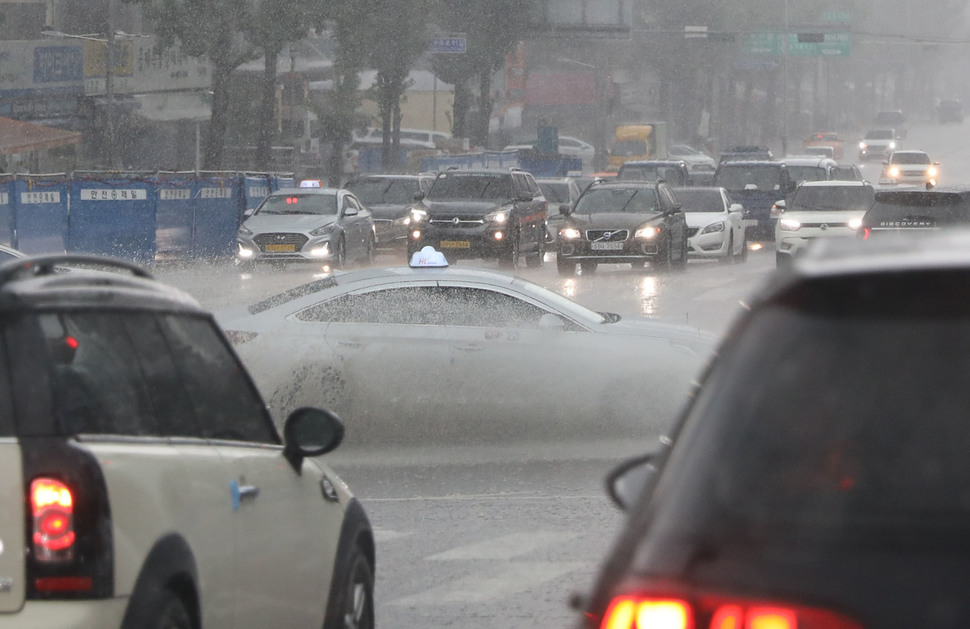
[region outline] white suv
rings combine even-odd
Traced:
[[[805,182],[799,185],[793,194],[790,206],[786,206],[784,201],[779,201],[772,209],[772,216],[778,219],[775,226],[776,264],[781,266],[791,261],[792,257],[815,239],[855,235],[863,216],[874,200],[874,191],[872,185],[864,181],[828,180]]]
[[[191,297],[157,282],[136,265],[91,256],[47,256],[7,262],[0,267],[0,489],[0,623],[5,627],[104,627],[186,629],[229,627],[373,627],[374,538],[366,514],[341,480],[316,457],[337,447],[343,436],[343,424],[327,411],[302,407],[287,418],[281,439],[257,390],[215,322]],[[95,263],[112,271],[86,269]]]

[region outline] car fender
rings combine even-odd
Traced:
[[[122,622],[122,629],[138,629],[151,625],[152,619],[146,616],[154,607],[151,602],[163,589],[168,588],[181,597],[194,620],[196,626],[201,626],[201,616],[199,607],[198,582],[197,568],[194,556],[186,541],[180,535],[170,534],[159,539],[147,556],[139,573]]]

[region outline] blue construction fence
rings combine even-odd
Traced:
[[[28,254],[79,253],[103,255],[149,264],[164,260],[219,258],[232,256],[235,251],[237,229],[246,210],[254,208],[272,191],[297,185],[291,173],[193,173],[126,173],[76,172],[72,174],[32,175],[0,175],[0,241]]]

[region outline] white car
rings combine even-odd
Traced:
[[[858,158],[860,162],[870,160],[883,159],[888,153],[901,147],[901,140],[895,129],[888,128],[869,129],[859,144],[859,149]]]
[[[742,205],[732,202],[726,190],[720,187],[688,187],[672,189],[685,215],[688,228],[688,255],[694,258],[715,258],[725,262],[742,261],[746,260],[748,251]]]
[[[0,346],[5,357],[0,388],[0,491],[4,497],[0,520],[0,623],[3,627],[224,629],[279,627],[316,629],[373,628],[375,538],[363,508],[320,456],[336,448],[344,437],[343,423],[326,410],[302,407],[287,418],[281,436],[255,386],[212,317],[191,296],[157,282],[140,267],[113,259],[74,255],[20,258],[0,265]]]
[[[898,150],[892,152],[884,163],[879,181],[880,184],[912,184],[923,185],[928,184],[935,185],[938,180],[938,170],[939,162],[933,162],[926,152],[918,150]]]
[[[641,437],[650,424],[644,418],[671,419],[713,347],[714,336],[690,327],[665,324],[645,318],[594,312],[558,294],[507,273],[468,266],[423,267],[417,260],[444,261],[444,255],[428,247],[414,254],[411,267],[372,269],[340,273],[313,286],[299,287],[251,308],[249,313],[224,312],[219,319],[275,412],[323,403],[341,417],[355,443],[506,442],[581,430],[579,419],[593,415],[614,430]]]
[[[710,156],[688,145],[680,144],[674,144],[669,147],[668,153],[671,158],[682,160],[687,163],[693,185],[709,185],[713,182],[713,178],[716,170],[716,161]]]
[[[875,199],[872,185],[863,181],[832,180],[824,181],[804,182],[798,186],[793,194],[790,205],[786,207],[784,201],[779,201],[772,213],[777,219],[775,230],[776,264],[782,266],[790,262],[793,256],[817,238],[825,238],[855,236],[861,223],[862,218]]]
[[[564,155],[582,158],[584,166],[588,166],[593,162],[595,151],[593,145],[578,138],[577,137],[558,135],[559,147],[559,154]],[[505,151],[532,150],[537,147],[537,141],[507,145],[502,149]]]

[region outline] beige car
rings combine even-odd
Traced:
[[[328,411],[303,407],[287,417],[281,437],[254,385],[212,317],[187,295],[158,283],[139,267],[103,258],[52,256],[16,260],[0,265],[0,306],[7,315],[0,324],[4,359],[0,365],[0,486],[5,506],[0,512],[0,621],[4,628],[163,628],[168,629],[298,627],[314,628],[373,627],[374,537],[365,512],[342,481],[318,457],[340,445],[344,426]],[[85,269],[93,259],[113,272]]]

